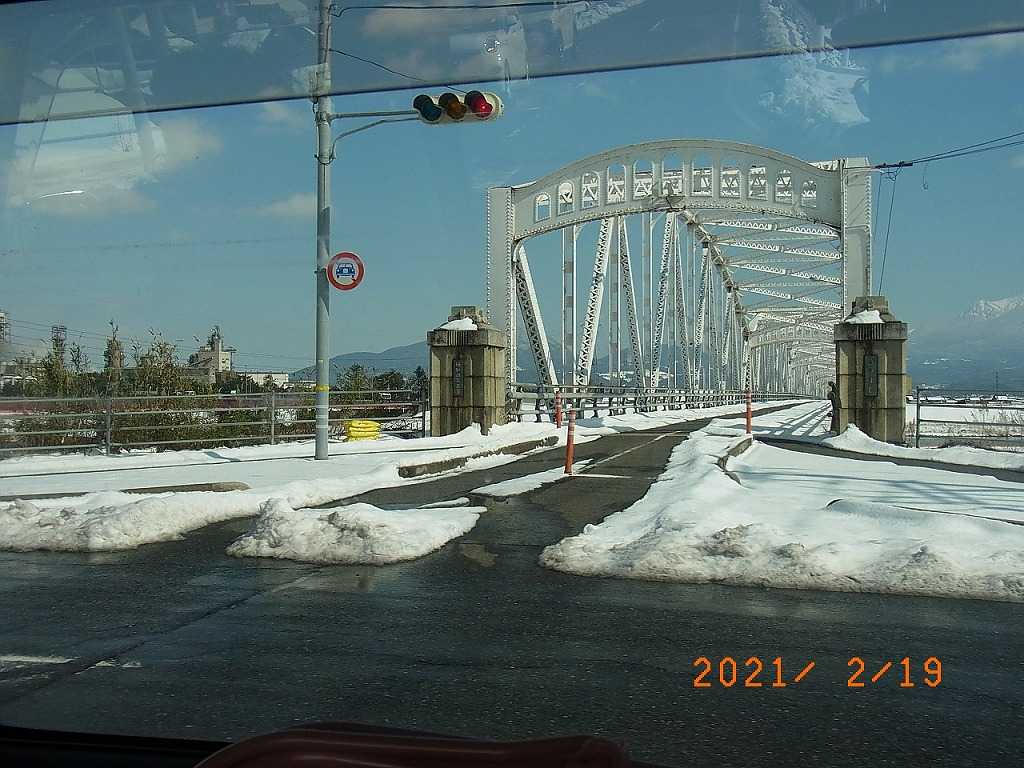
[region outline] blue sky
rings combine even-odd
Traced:
[[[665,138],[721,138],[761,145],[813,161],[862,154],[874,161],[895,161],[1023,130],[1024,34],[858,51],[852,57],[865,70],[870,90],[867,102],[824,100],[797,61],[782,59],[721,63],[536,80],[493,86],[505,100],[505,116],[491,125],[435,127],[412,123],[384,126],[342,141],[332,171],[334,218],[332,249],[358,251],[367,266],[366,280],[356,291],[332,296],[332,353],[381,349],[418,340],[446,317],[450,304],[483,303],[486,187],[528,181],[586,155],[624,144]],[[0,220],[0,306],[14,318],[17,341],[32,344],[33,324],[63,323],[76,332],[103,333],[113,317],[126,335],[148,339],[150,327],[178,342],[184,357],[215,323],[242,353],[241,367],[298,369],[311,357],[313,320],[314,188],[313,130],[308,100],[159,115],[155,118],[167,140],[168,162],[154,177],[100,197],[86,215],[74,209],[19,210]],[[899,177],[883,288],[898,315],[921,328],[956,314],[978,299],[1024,294],[1024,263],[1009,233],[1020,214],[1024,156],[1024,147],[939,163],[905,170]],[[407,108],[416,90],[335,99],[336,111]],[[557,296],[557,253],[530,259],[546,306]],[[892,183],[885,180],[876,208],[876,282]],[[100,337],[84,335],[80,342],[98,351]]]

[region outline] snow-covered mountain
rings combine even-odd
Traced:
[[[1006,298],[979,300],[965,311],[949,317],[946,322],[918,330],[911,335],[908,345],[908,365],[915,384],[967,388],[992,388],[997,378],[1004,389],[1024,390],[1024,295]]]
[[[993,300],[980,299],[969,309],[961,315],[961,319],[970,321],[975,320],[988,320],[998,318],[1013,312],[1024,309],[1024,295]]]

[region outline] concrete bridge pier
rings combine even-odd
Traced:
[[[506,423],[506,349],[504,332],[486,323],[483,313],[476,306],[453,306],[448,322],[428,332],[427,339],[430,352],[430,380],[431,436],[441,436],[456,433],[476,422],[486,435],[492,426]]]
[[[864,432],[877,440],[897,444],[905,443],[906,396],[910,388],[906,359],[907,326],[891,313],[887,298],[883,296],[865,296],[854,299],[850,314],[833,328],[836,351],[836,381],[840,394],[839,427],[840,434],[850,424],[855,424]]]

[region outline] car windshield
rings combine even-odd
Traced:
[[[1024,266],[1008,232],[1024,204],[1024,4],[868,0],[340,2],[325,0],[42,0],[0,4],[0,701],[2,726],[233,742],[302,723],[339,721],[501,741],[591,733],[654,765],[1015,765],[1024,579]]]

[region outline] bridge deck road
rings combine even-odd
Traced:
[[[833,766],[1006,766],[1018,763],[1024,631],[1017,604],[661,583],[572,576],[538,566],[541,548],[632,502],[664,467],[669,452],[696,424],[607,437],[579,447],[595,474],[628,476],[576,478],[504,500],[493,498],[473,531],[425,558],[385,567],[333,566],[228,558],[223,549],[250,525],[244,519],[206,528],[178,541],[107,555],[0,553],[0,599],[7,621],[0,625],[0,722],[17,725],[213,738],[237,737],[310,720],[343,719],[493,738],[590,732],[626,741],[635,757],[672,766],[824,765]],[[557,466],[561,455],[553,450],[505,466],[367,494],[362,499],[396,506],[455,498],[480,485]],[[886,660],[941,658],[945,677],[939,687],[900,688],[894,675],[858,690],[846,686],[852,655],[876,667]],[[751,656],[783,660],[787,687],[744,687],[743,663]],[[711,688],[694,688],[695,660],[703,655],[714,661]],[[719,661],[728,655],[740,666],[740,683],[725,688],[719,681]],[[817,665],[798,685],[791,678],[811,660]]]

